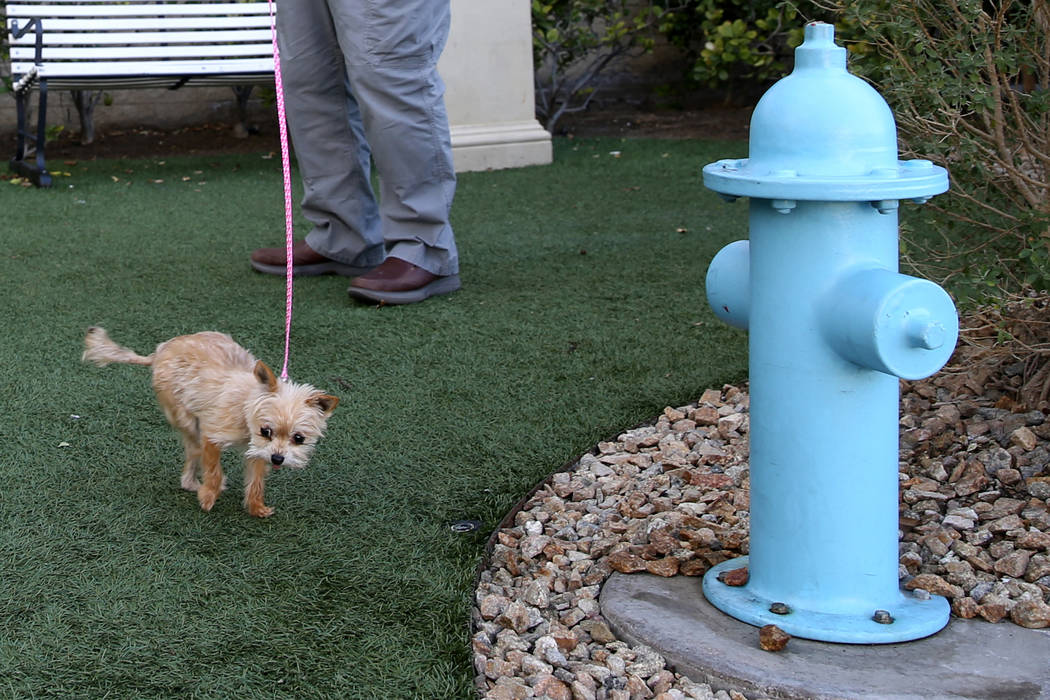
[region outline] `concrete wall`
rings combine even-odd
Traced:
[[[457,170],[478,170],[538,164],[552,162],[550,136],[535,119],[530,0],[452,0],[452,25],[449,41],[439,66],[447,87],[446,98]]]
[[[452,0],[452,27],[449,42],[439,66],[447,87],[446,100],[451,124],[455,163],[458,171],[494,169],[549,163],[552,159],[550,136],[534,117],[530,0]],[[176,90],[112,90],[109,104],[100,103],[94,110],[97,131],[130,127],[171,128],[203,123],[236,122],[236,103],[231,88],[192,88]],[[79,130],[78,116],[68,92],[49,93],[48,125],[61,125],[74,132]],[[15,121],[14,98],[6,93],[0,96],[0,132],[13,133]],[[273,119],[273,106],[256,97],[249,104],[249,120],[265,124]]]

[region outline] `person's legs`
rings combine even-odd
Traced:
[[[357,103],[348,93],[346,72],[340,45],[326,0],[282,0],[277,10],[277,30],[288,125],[304,186],[302,212],[314,227],[305,239],[310,249],[334,261],[363,268],[373,267],[383,261],[384,253],[378,209],[370,180],[370,155]]]
[[[354,265],[372,267],[383,261],[382,231],[378,206],[371,182],[371,152],[363,131],[360,110],[345,82],[346,112],[354,155],[351,160],[352,164],[343,177],[328,178],[316,177],[307,187],[302,205],[305,217],[315,222],[315,226],[305,239],[311,248],[334,260],[344,260],[354,254]],[[347,200],[339,209],[345,227],[331,224],[331,217],[326,214],[333,209],[331,202]],[[358,253],[359,244],[348,232],[361,232],[365,248]]]
[[[458,273],[458,255],[449,217],[456,181],[453,165],[448,121],[444,101],[444,85],[435,69],[449,32],[449,0],[330,0],[334,24],[342,47],[350,89],[360,109],[361,122],[379,174],[381,190],[379,210],[386,253],[441,277]]]

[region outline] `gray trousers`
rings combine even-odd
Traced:
[[[363,267],[379,264],[387,255],[396,256],[440,276],[458,273],[458,255],[449,216],[456,183],[442,81],[435,67],[448,36],[451,0],[280,0],[277,4],[277,32],[288,125],[304,185],[303,214],[314,226],[305,240],[312,249],[336,261]],[[370,176],[373,158],[379,177],[380,191],[377,203]]]

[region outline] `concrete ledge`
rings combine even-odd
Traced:
[[[549,164],[552,160],[551,136],[536,120],[522,122],[464,125],[451,125],[451,136],[456,172],[463,172],[520,167],[532,165]]]
[[[800,699],[878,698],[882,700],[942,700],[973,699],[1050,700],[1050,630],[1029,630],[1010,624],[953,618],[944,630],[924,639],[905,643],[873,645],[834,644],[793,638],[781,652],[765,652],[758,647],[758,629],[722,613],[704,600],[701,579],[686,577],[663,578],[645,574],[614,574],[605,582],[600,595],[601,612],[618,638],[633,644],[646,644],[662,655],[674,669],[698,682],[737,689],[750,695]]]

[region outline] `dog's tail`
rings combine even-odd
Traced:
[[[153,361],[153,355],[142,356],[127,348],[120,346],[111,339],[103,328],[94,326],[88,329],[85,338],[85,350],[82,356],[82,360],[103,367],[111,363],[121,363],[143,365],[150,366]]]

